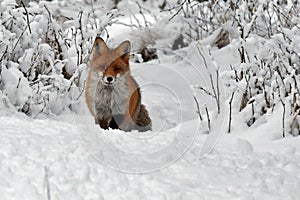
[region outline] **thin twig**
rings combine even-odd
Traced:
[[[181,10],[183,10],[183,9],[182,5],[173,16],[172,14],[172,18],[171,16],[169,19],[170,22],[174,17],[178,15]]]
[[[300,94],[300,92],[297,82],[295,75],[292,76],[294,82],[294,86],[296,89],[298,94]]]
[[[79,28],[81,35],[81,41],[79,45],[80,47],[81,52],[80,56],[80,60],[79,64],[82,64],[83,60],[83,43],[84,39],[82,27],[82,19],[83,11],[80,11],[79,16]]]
[[[276,67],[275,70],[278,74],[282,82],[282,85],[285,91],[285,95],[289,94],[288,93],[288,91],[285,85],[284,79],[279,69],[279,67]]]
[[[290,17],[285,15],[284,10],[280,7],[276,5],[273,4],[273,8],[275,8],[275,11],[276,9],[279,14],[280,14],[288,21],[292,24],[299,29],[300,29],[300,26],[292,21],[291,21]]]
[[[199,53],[202,58],[206,69],[207,69],[210,79],[211,87],[213,91],[213,94],[202,87],[199,87],[199,89],[203,90],[205,92],[209,95],[210,95],[215,99],[217,106],[218,113],[220,113],[220,98],[219,81],[219,72],[220,71],[216,70],[216,86],[215,86],[213,77],[211,73],[209,72],[208,67],[206,60],[204,56],[201,52],[198,46],[197,48]]]
[[[18,81],[17,87],[18,89],[21,81],[21,78],[19,78]]]
[[[28,27],[28,25],[27,25],[23,32],[21,34],[18,38],[14,46],[11,51],[12,54],[20,41],[25,32]]]
[[[279,83],[277,77],[276,78],[276,82],[278,91],[278,95],[281,103],[283,107],[282,122],[282,136],[285,137],[285,111],[286,113],[285,103],[283,101],[281,96]]]
[[[199,104],[196,97],[194,95],[194,99],[196,103],[197,109],[197,111],[196,111],[198,114],[201,121],[203,121],[203,119],[200,111]]]
[[[205,109],[207,117],[208,128],[210,132],[211,129],[210,120],[208,109],[206,105],[205,104]]]
[[[215,94],[213,94],[206,89],[201,86],[195,86],[196,89],[199,89],[206,93],[208,95],[214,97],[212,98],[217,98],[213,95]]]
[[[204,62],[204,64],[207,70],[208,70],[208,66],[206,60],[204,56],[201,52],[199,48],[200,47],[197,47],[198,51]]]
[[[216,99],[217,101],[218,113],[220,113],[220,95],[219,80],[219,70],[216,70],[217,79],[216,77],[217,87],[216,85],[217,93]]]
[[[285,136],[285,117],[286,109],[285,104],[281,98],[280,100],[283,107],[282,122],[282,134],[284,138]]]
[[[8,45],[6,45],[6,48],[0,59],[0,62],[3,60],[5,55],[7,54],[8,50]],[[1,72],[1,68],[0,70]]]
[[[49,21],[52,22],[52,15],[49,9],[48,9],[46,5],[44,5],[44,7],[48,13],[49,17]]]
[[[229,113],[229,120],[228,133],[232,132],[231,131],[231,127],[232,117],[232,103],[234,96],[235,92],[233,92],[231,96],[231,98],[229,102],[229,108],[230,106],[229,110],[230,108]]]
[[[132,23],[128,24],[121,22],[118,21],[114,23],[117,24],[118,24],[132,28],[140,28],[138,26]]]
[[[171,8],[166,9],[159,11],[162,12],[171,11],[175,9],[183,6],[183,4],[188,0],[183,1],[185,2],[180,3],[180,4],[175,6]]]
[[[213,92],[214,95],[212,96],[215,98],[217,106],[218,113],[220,113],[220,108],[219,95],[220,97],[219,88],[219,74],[217,69],[217,86],[215,86],[215,83],[214,85],[212,74],[209,74],[210,78],[211,85]]]
[[[30,35],[31,33],[32,35],[30,24],[29,18],[29,14],[23,1],[21,1],[21,3],[25,11],[26,15],[27,23]]]
[[[73,36],[74,34],[74,40],[75,46],[77,57],[77,66],[81,65],[80,64],[79,62],[80,58],[80,53],[78,47],[77,40],[76,34],[77,35],[76,31],[77,33],[76,28],[73,33],[73,29],[72,32]]]
[[[142,7],[138,1],[136,1],[136,5],[137,4],[139,8],[139,12],[142,16],[146,27],[148,27],[148,23],[144,14],[142,11],[143,8]]]
[[[82,89],[79,95],[76,99],[76,102],[78,100],[83,93],[83,92],[85,89],[86,81],[84,81],[84,84]]]

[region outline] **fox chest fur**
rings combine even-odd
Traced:
[[[92,95],[92,102],[94,102],[94,106],[93,104],[94,109],[95,117],[96,115],[99,119],[103,119],[107,120],[110,119],[111,116],[116,115],[124,115],[128,109],[128,107],[130,95],[127,82],[125,81],[126,77],[123,77],[117,82],[113,85],[108,85],[104,84],[96,75],[94,82],[93,80],[95,86],[92,91],[88,92],[91,94],[95,94],[94,97]]]

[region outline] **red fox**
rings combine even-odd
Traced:
[[[100,125],[101,128],[106,129],[110,128],[117,129],[117,128],[126,131],[135,130],[144,131],[151,130],[152,123],[146,108],[141,102],[141,94],[137,83],[131,75],[129,67],[130,49],[130,41],[123,41],[118,47],[114,49],[108,48],[102,38],[97,37],[94,42],[91,62],[90,65],[89,73],[86,85],[86,102],[91,113],[95,119],[95,123]]]

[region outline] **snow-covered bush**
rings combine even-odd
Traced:
[[[234,93],[235,102],[240,102],[239,111],[248,117],[245,123],[250,126],[257,121],[260,117],[269,112],[273,112],[275,108],[282,107],[282,119],[283,135],[288,131],[295,135],[299,135],[299,109],[299,87],[300,81],[299,76],[300,54],[299,44],[300,40],[300,15],[299,17],[300,5],[298,1],[286,1],[282,0],[274,1],[249,0],[243,1],[221,1],[210,0],[206,1],[183,1],[179,4],[168,4],[164,12],[170,12],[169,23],[166,27],[176,30],[182,34],[186,43],[189,43],[194,40],[204,39],[210,37],[205,43],[212,47],[222,48],[230,43],[237,52],[235,53],[239,55],[240,61],[233,66],[228,66],[229,71],[224,71],[222,74],[224,80]]]
[[[275,107],[282,106],[283,108],[282,118],[283,122],[283,132],[287,127],[284,125],[290,125],[290,131],[295,135],[299,134],[299,101],[299,88],[300,80],[299,75],[300,55],[300,51],[298,43],[300,42],[300,29],[293,27],[295,28],[289,29],[282,28],[282,33],[275,34],[270,38],[263,38],[259,36],[251,36],[243,41],[240,47],[241,64],[236,66],[232,66],[233,71],[231,74],[232,81],[230,84],[231,86],[235,85],[237,90],[242,93],[240,102],[240,111],[250,109],[248,125],[252,125],[259,117],[269,112],[273,112]]]
[[[233,72],[223,74],[231,79],[231,82],[228,82],[228,86],[237,93],[236,97],[240,101],[239,111],[243,113],[247,113],[248,119],[246,123],[250,126],[263,115],[267,113],[271,113],[276,109],[281,107],[283,137],[288,131],[294,135],[299,135],[299,113],[300,109],[299,104],[299,91],[300,77],[299,79],[300,53],[299,45],[300,39],[300,27],[298,26],[300,19],[299,15],[300,5],[296,3],[289,5],[278,1],[275,3],[269,2],[265,2],[259,5],[253,5],[252,18],[239,15],[241,23],[246,18],[245,22],[239,24],[240,36],[232,44],[238,51],[240,58],[240,62],[231,67]]]
[[[169,22],[165,26],[182,33],[185,39],[185,41],[189,43],[194,40],[204,39],[221,28],[225,28],[227,34],[223,35],[231,39],[237,35],[227,30],[230,27],[235,29],[239,29],[240,33],[243,38],[247,38],[251,34],[255,34],[259,36],[270,38],[273,34],[279,33],[280,29],[284,27],[289,29],[300,23],[298,15],[299,9],[299,3],[296,1],[290,1],[280,0],[276,1],[254,0],[239,1],[235,0],[228,1],[224,0],[218,1],[213,0],[189,1],[184,0],[180,1],[167,1],[168,3],[164,7],[162,21]]]
[[[113,22],[115,14],[100,6],[97,7],[85,4],[79,1],[65,2],[56,1],[50,2],[30,2],[26,8],[24,4],[18,4],[11,1],[1,1],[0,6],[0,63],[1,67],[0,74],[0,85],[2,92],[12,104],[20,111],[32,116],[36,116],[42,113],[49,114],[58,114],[65,110],[71,108],[72,103],[77,103],[75,98],[81,95],[85,84],[84,76],[87,70],[86,67],[91,50],[91,46],[96,35],[105,32],[105,28]],[[65,8],[63,14],[60,6]]]

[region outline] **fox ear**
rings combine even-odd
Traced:
[[[96,37],[95,42],[94,40],[93,51],[93,56],[100,56],[104,54],[105,53],[107,53],[108,49],[107,45],[106,44],[102,38],[100,37]]]
[[[130,54],[131,46],[129,41],[125,41],[123,42],[118,46],[116,50],[117,50],[118,57],[119,56],[123,58],[123,59],[128,61],[130,56]]]

